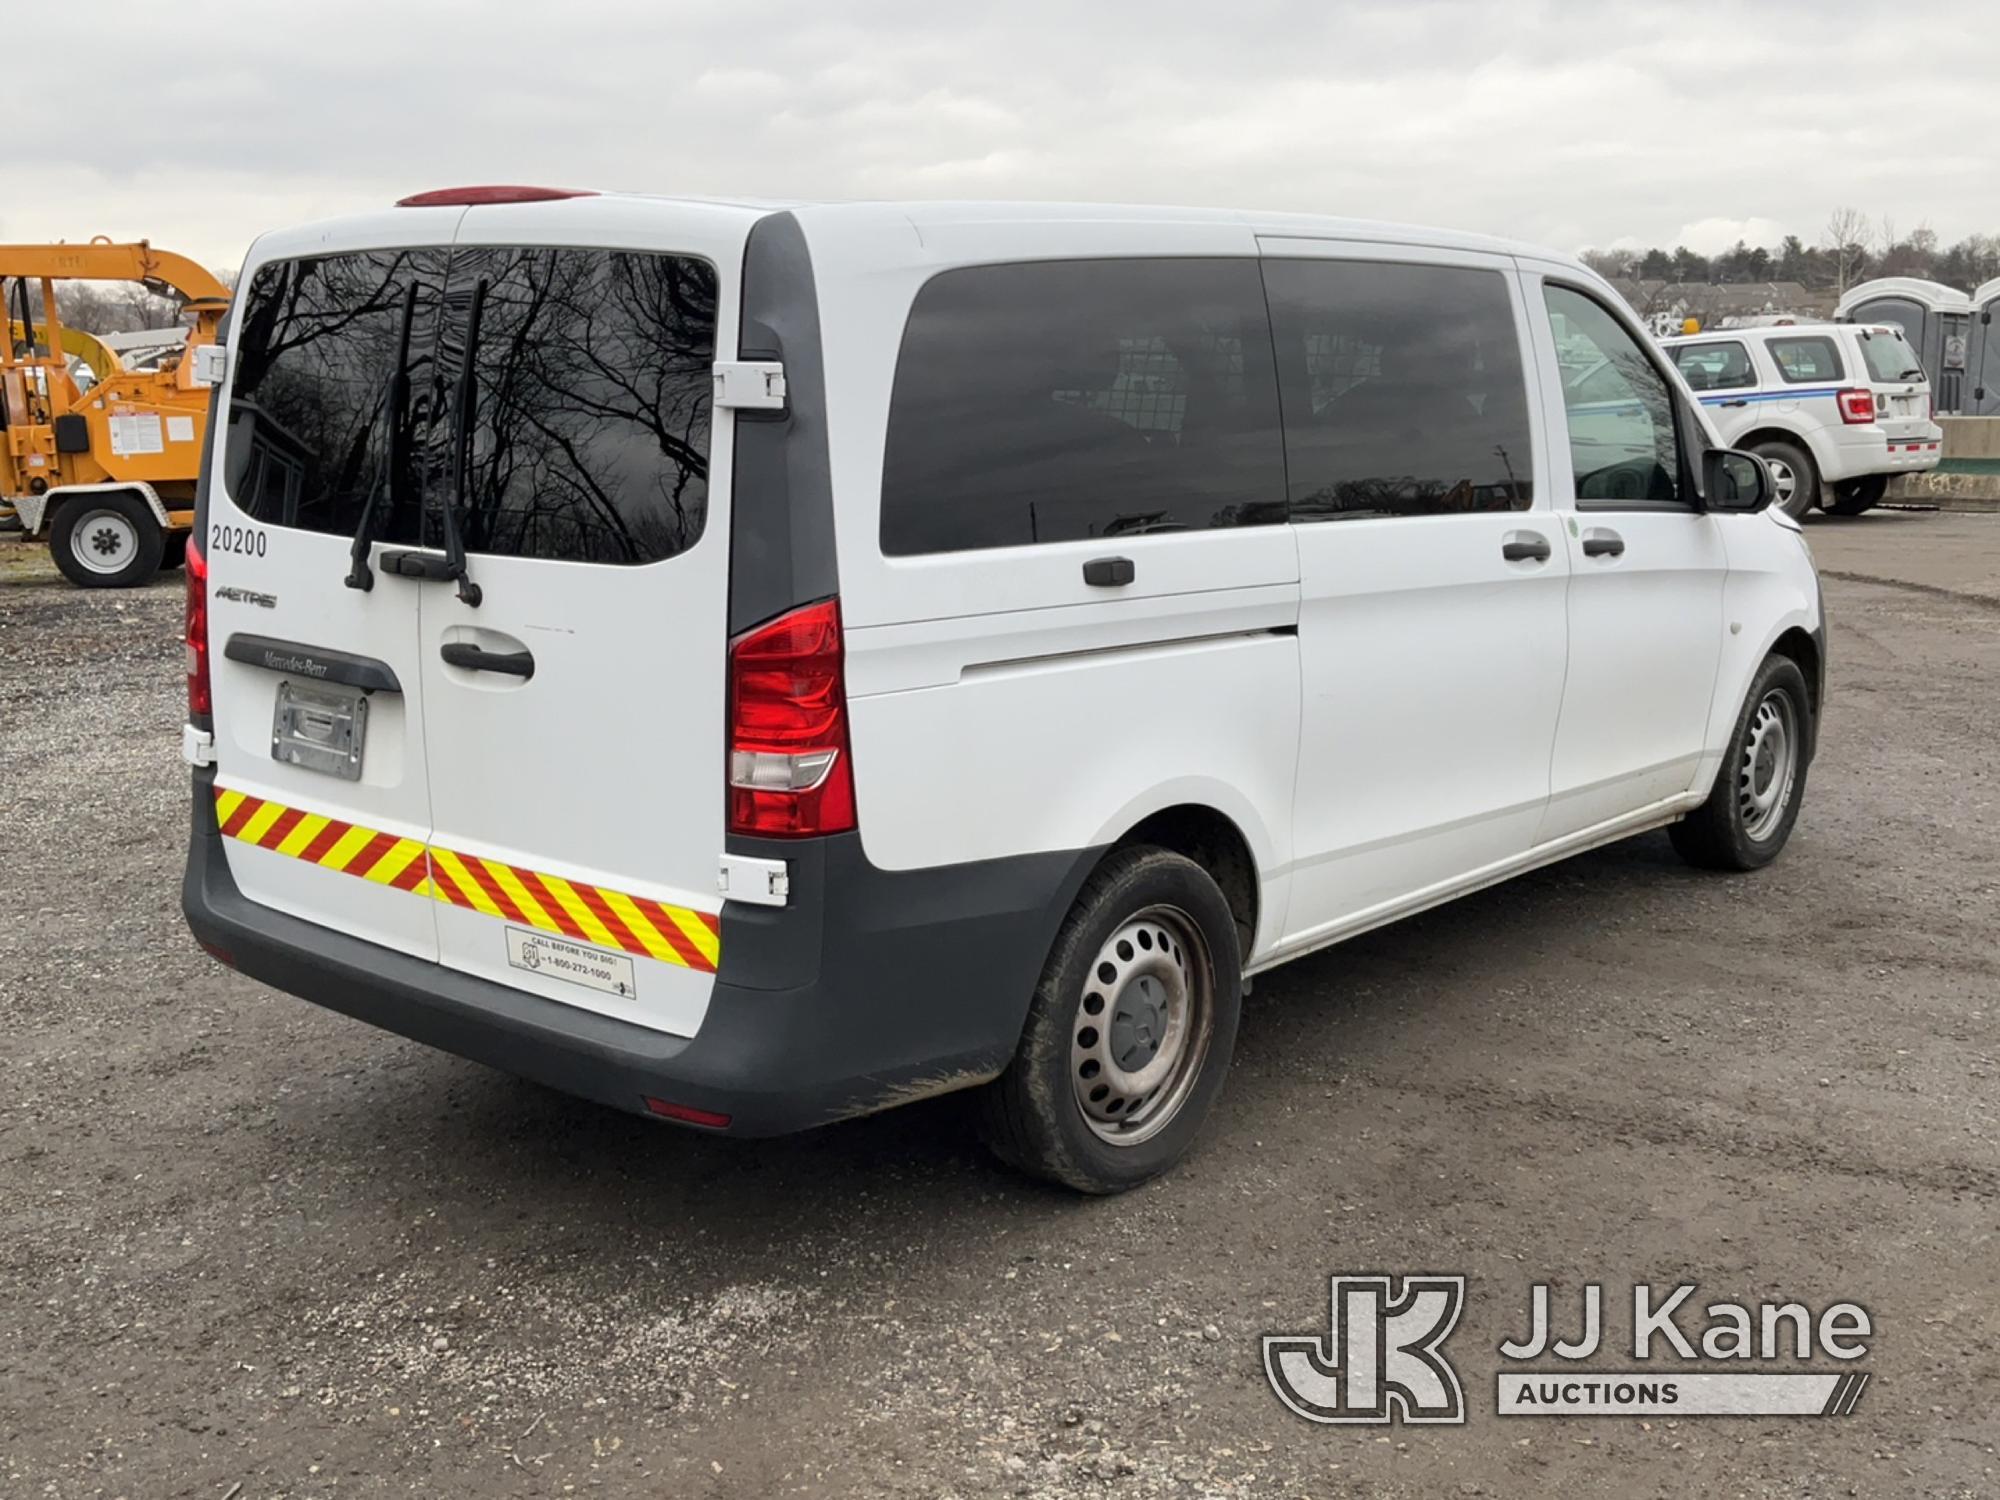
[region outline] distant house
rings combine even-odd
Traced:
[[[1679,333],[1687,318],[1696,318],[1704,329],[1767,323],[1790,317],[1802,322],[1829,320],[1836,296],[1832,291],[1814,291],[1797,282],[1694,283],[1621,279],[1613,279],[1612,285],[1657,336]]]

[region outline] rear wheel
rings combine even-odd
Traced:
[[[163,529],[138,493],[122,490],[76,496],[62,504],[50,532],[50,548],[59,570],[73,583],[84,588],[123,588],[144,584],[160,570],[165,543]]]
[[[180,568],[184,565],[186,552],[191,533],[184,531],[175,531],[165,534],[161,564],[162,570],[172,570]]]
[[[1675,848],[1689,863],[1705,868],[1748,872],[1774,860],[1787,841],[1802,802],[1814,729],[1805,678],[1795,662],[1775,654],[1766,658],[1753,680],[1710,796],[1697,810],[1668,830]]]
[[[1241,999],[1241,968],[1234,917],[1219,887],[1198,864],[1161,848],[1137,847],[1112,853],[1085,885],[1061,928],[1035,993],[1016,1058],[980,1098],[982,1135],[999,1156],[1024,1170],[1090,1194],[1128,1190],[1168,1169],[1187,1150],[1223,1085],[1235,1039]]]
[[[1834,484],[1833,499],[1825,508],[1831,515],[1852,516],[1861,514],[1877,505],[1885,497],[1888,480],[1887,475],[1873,475]]]
[[[1766,462],[1773,480],[1774,502],[1796,519],[1802,519],[1817,501],[1819,490],[1818,471],[1809,453],[1801,445],[1781,439],[1768,439],[1752,446],[1750,450]]]

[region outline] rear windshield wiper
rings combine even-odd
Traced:
[[[472,285],[472,304],[466,313],[466,361],[458,374],[458,390],[452,394],[452,491],[444,500],[444,557],[425,552],[386,552],[382,558],[383,570],[409,578],[447,578],[458,585],[458,603],[474,609],[485,595],[466,573],[466,539],[458,527],[458,513],[464,506],[472,469],[472,420],[478,396],[478,353],[480,349],[480,319],[486,310],[486,277]]]
[[[386,463],[387,480],[371,487],[352,542],[350,571],[345,580],[346,587],[367,591],[372,590],[374,578],[368,560],[378,526],[378,517],[394,513],[398,509],[401,484],[407,464],[407,437],[406,418],[410,386],[408,362],[417,291],[414,280],[406,287],[396,342],[395,362],[382,399],[389,423]],[[386,488],[388,503],[386,512],[379,506]]]
[[[457,598],[471,608],[481,603],[482,589],[468,577],[466,557],[458,516],[467,499],[470,462],[471,431],[477,400],[477,378],[476,361],[483,310],[489,283],[483,276],[475,284],[468,312],[464,357],[453,407],[454,439],[452,491],[446,498],[442,514],[447,575],[458,583]]]

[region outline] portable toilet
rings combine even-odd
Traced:
[[[1971,345],[1968,357],[1968,378],[1972,388],[1971,396],[1964,404],[1964,412],[1975,415],[2000,415],[2000,277],[1982,284],[1973,294],[1974,311],[1970,325]]]
[[[1888,323],[1899,325],[1928,373],[1936,413],[1957,414],[1963,410],[1968,392],[1967,374],[1974,312],[1973,300],[1964,292],[1938,282],[1908,277],[1887,277],[1861,283],[1843,295],[1835,309],[1836,321],[1859,323]]]

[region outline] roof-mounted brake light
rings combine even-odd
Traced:
[[[491,204],[551,201],[598,195],[596,191],[521,185],[490,185],[438,189],[407,196],[397,201],[397,206],[469,206]]]

